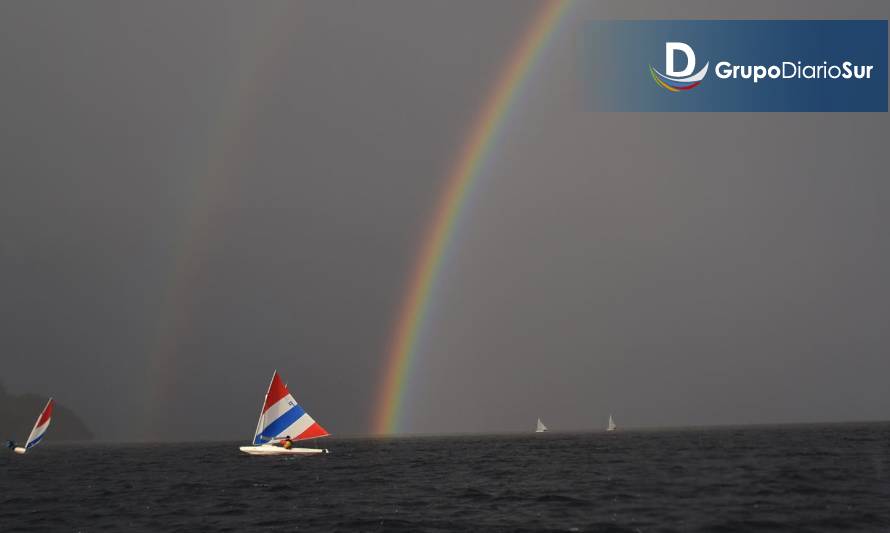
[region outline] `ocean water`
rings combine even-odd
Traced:
[[[69,445],[46,443],[24,456],[0,453],[0,531],[312,531],[486,531],[890,531],[890,424],[877,423],[589,433],[469,436],[378,439],[326,439],[329,455],[313,457],[249,457],[238,452],[238,443],[128,445]]]

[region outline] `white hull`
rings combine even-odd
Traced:
[[[239,450],[250,455],[267,456],[290,455],[315,455],[328,453],[328,449],[308,448],[301,448],[295,447],[288,449],[279,446],[265,445],[256,445],[252,446],[241,446]]]
[[[26,448],[20,447],[15,447],[14,450],[15,453],[20,454],[25,454],[27,450]]]

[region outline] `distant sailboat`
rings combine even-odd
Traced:
[[[321,426],[301,407],[297,403],[276,371],[269,386],[253,438],[253,445],[240,447],[241,451],[251,455],[311,455],[329,452],[325,449],[292,447],[292,442],[328,436],[328,432]],[[281,440],[284,445],[274,445],[276,440]]]
[[[543,423],[539,417],[537,421],[536,433],[548,432],[548,429]]]
[[[51,397],[37,419],[28,438],[24,447],[18,447],[12,442],[8,443],[10,447],[14,447],[14,452],[20,454],[24,454],[30,449],[38,444],[44,437],[52,419],[52,414],[54,401]]]
[[[611,432],[615,431],[617,428],[616,424],[615,424],[612,416],[610,413],[609,418],[608,425],[606,431]]]

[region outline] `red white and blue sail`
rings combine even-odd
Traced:
[[[38,444],[43,439],[52,419],[52,414],[54,403],[54,401],[51,397],[39,416],[26,442],[25,449],[29,449]]]
[[[321,426],[297,403],[276,371],[272,378],[254,436],[253,443],[257,445],[264,444],[277,439],[282,439],[289,436],[293,440],[302,440],[326,436],[330,434]]]

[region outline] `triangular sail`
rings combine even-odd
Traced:
[[[536,432],[546,432],[547,428],[543,423],[540,418],[538,418],[537,423]]]
[[[292,440],[302,440],[326,436],[330,434],[321,426],[301,407],[297,403],[276,371],[273,375],[258,422],[253,441],[255,445],[263,444],[278,439],[290,436]]]
[[[32,430],[26,442],[25,449],[29,449],[37,445],[43,438],[51,422],[54,401],[51,397],[38,417]]]
[[[607,431],[613,431],[615,430],[617,426],[615,424],[611,414],[610,413],[607,429]]]

